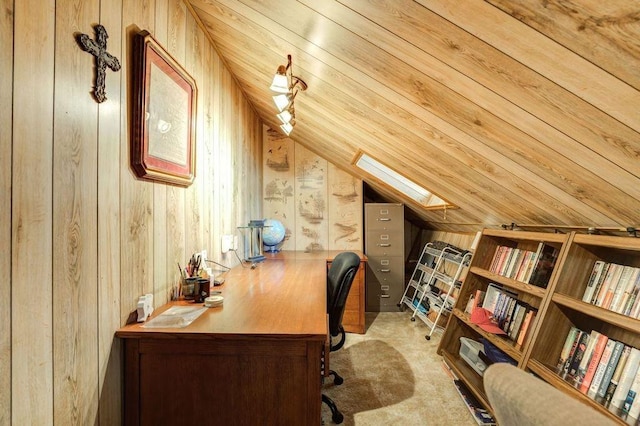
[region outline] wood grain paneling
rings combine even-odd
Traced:
[[[163,303],[167,301],[168,295],[167,287],[171,287],[167,275],[169,263],[167,260],[167,231],[163,232],[155,232],[153,239],[153,294],[155,303]],[[167,230],[168,204],[168,185],[153,184],[153,228],[159,230]],[[154,38],[171,54],[167,47],[169,44],[168,37],[169,21],[168,17],[169,13],[169,4],[174,2],[156,2],[154,22],[155,23]],[[185,63],[182,57],[179,63]]]
[[[153,292],[153,199],[154,185],[136,178],[130,166],[130,157],[128,148],[121,151],[120,179],[121,183],[120,193],[121,201],[121,281],[128,284],[121,287],[121,299],[122,305],[121,322],[125,322],[135,308],[137,300],[140,295]],[[133,61],[131,57],[133,36],[137,31],[146,30],[153,32],[155,18],[154,1],[140,2],[133,0],[123,0],[123,28],[126,32],[123,38],[123,52],[130,52],[122,58],[122,70],[127,73],[127,85],[123,85],[121,99],[127,99],[128,108],[121,108],[121,141],[129,141],[131,133],[131,120],[130,116],[132,97],[127,95],[131,89]],[[127,312],[126,307],[133,308]]]
[[[345,122],[344,113],[354,111],[354,115],[363,115],[367,108],[376,108],[390,90],[387,86],[369,77],[367,84],[360,84],[347,94],[342,94],[349,85],[348,80],[339,91],[336,87],[319,87],[300,96],[297,106],[316,106],[304,115],[304,111],[298,115],[302,117],[310,116],[323,122],[313,134],[313,142],[306,133],[301,142],[309,147],[326,145],[328,140],[356,140],[361,142],[358,147],[377,152],[379,157],[388,159],[397,169],[402,169],[413,178],[424,179],[429,182],[428,187],[439,194],[448,191],[455,204],[466,210],[472,210],[470,194],[475,197],[474,204],[476,210],[480,205],[479,197],[486,198],[486,209],[499,208],[502,213],[519,220],[530,221],[555,215],[570,223],[585,220],[572,214],[576,209],[587,216],[608,220],[595,209],[578,203],[557,187],[550,186],[548,180],[515,163],[498,148],[485,145],[433,114],[423,115],[425,123],[414,121],[402,127],[390,122],[382,126],[376,126],[377,114],[368,115],[362,128],[356,129],[360,120],[349,120],[350,126],[342,129],[335,137],[328,132],[327,125],[332,129],[338,128]],[[218,21],[208,26],[209,31],[219,37],[231,34],[233,46],[218,48],[231,59],[231,65],[244,65],[241,70],[255,75],[244,79],[242,74],[238,74],[245,87],[258,88],[250,82],[261,76],[268,78],[272,71],[266,69],[257,71],[255,66],[246,66],[247,58],[262,59],[257,54],[247,50],[261,40],[269,39],[267,33],[262,32],[253,40],[242,41],[247,31],[229,31],[225,22]],[[424,128],[435,119],[437,128],[431,128],[429,134],[434,134],[438,138],[430,139],[418,134],[411,134],[405,129],[411,129],[418,125]],[[405,100],[401,106],[416,114],[422,114],[418,103]],[[340,70],[351,74],[356,79],[363,80],[359,68],[341,66]],[[429,159],[427,168],[424,163],[414,168],[415,151]],[[408,150],[397,150],[395,146],[386,142],[395,137],[401,137],[402,143]],[[526,198],[518,199],[507,196],[514,193],[522,193],[540,201],[532,205]],[[487,167],[491,161],[510,167],[516,178],[503,171],[502,167]],[[367,105],[357,105],[356,100],[361,99],[368,93],[368,89],[374,90]],[[308,65],[312,59],[301,50],[297,50],[301,64]],[[266,102],[265,110],[273,110],[268,96],[254,101],[260,104]],[[527,155],[536,157],[536,164],[542,164],[541,155],[530,149]],[[236,26],[243,18],[234,15],[235,19],[226,21]],[[308,96],[321,97],[315,105],[307,101]],[[395,102],[401,102],[405,97],[387,96]],[[394,106],[388,105],[386,115],[393,111]],[[561,205],[559,201],[572,205],[572,209]],[[322,150],[325,158],[335,158]],[[460,185],[449,184],[454,178]],[[343,115],[336,115],[333,111],[343,111]],[[297,44],[304,47],[305,43],[302,39]],[[539,188],[544,188],[549,194],[543,194]],[[336,37],[338,46],[343,37]],[[460,160],[464,162],[464,168],[459,167]],[[463,190],[451,196],[451,191]],[[334,58],[332,65],[340,66]],[[328,55],[322,60],[332,60]],[[316,79],[317,83],[322,85],[322,80]],[[407,114],[397,111],[398,116]],[[512,152],[527,152],[519,149]],[[261,86],[269,85],[267,80]],[[287,36],[281,29],[282,37]],[[238,58],[234,53],[242,53]]]
[[[91,422],[97,417],[99,392],[98,387],[98,347],[96,340],[98,322],[97,189],[97,159],[98,105],[92,97],[87,95],[87,77],[92,75],[95,62],[92,56],[79,48],[72,34],[82,32],[95,39],[94,30],[84,23],[97,21],[100,5],[96,0],[81,3],[69,2],[56,6],[55,44],[55,91],[66,95],[54,97],[53,170],[53,288],[53,393],[54,403],[53,422],[57,424],[79,424]],[[111,93],[107,87],[107,99]]]
[[[237,226],[260,214],[262,204],[254,202],[261,190],[261,123],[214,49],[181,0],[96,0],[86,1],[64,0],[55,2],[21,2],[13,11],[13,2],[2,2],[0,21],[1,51],[0,102],[0,224],[0,272],[11,278],[0,285],[0,424],[120,424],[122,416],[122,346],[113,334],[136,308],[137,297],[144,293],[154,293],[156,306],[165,302],[178,273],[177,268],[195,250],[219,248],[222,222]],[[132,57],[131,48],[132,35],[143,28],[151,31],[204,88],[199,98],[197,148],[199,161],[196,183],[185,189],[136,179],[129,164]],[[104,25],[109,35],[107,50],[123,64],[120,72],[106,71],[107,100],[99,105],[93,98],[94,59],[79,48],[74,34],[87,32],[93,39],[95,23]],[[216,175],[212,162],[228,165],[225,176]],[[222,132],[227,136],[223,149],[213,143]],[[226,203],[220,210],[212,199],[215,194]]]
[[[477,229],[509,223],[599,226],[638,225],[637,211],[640,206],[640,119],[634,107],[640,98],[634,70],[640,65],[636,35],[640,30],[636,7],[624,2],[526,2],[518,0],[471,1],[462,10],[456,1],[369,0],[301,1],[247,0],[188,0],[247,96],[268,126],[277,129],[268,87],[274,71],[288,53],[293,55],[295,73],[309,83],[309,89],[296,98],[296,127],[291,139],[365,181],[390,200],[404,202],[435,230]],[[425,210],[353,168],[350,162],[361,148],[459,207],[446,212]]]
[[[637,2],[622,0],[603,2],[595,0],[532,2],[521,0],[489,0],[487,1],[510,15],[532,27],[583,57],[590,58],[608,72],[640,91],[640,68],[628,64],[637,62],[640,55],[640,28],[637,24],[639,11]],[[575,37],[575,30],[579,31],[580,37]]]
[[[0,424],[11,424],[11,419],[11,259],[11,199],[12,143],[12,128],[11,121],[12,117],[13,47],[13,0],[2,0],[0,4],[0,9],[7,12],[0,15],[0,100],[0,165],[0,276],[5,277],[0,283]]]
[[[14,23],[14,51],[20,53],[13,57],[13,104],[12,183],[11,308],[11,421],[16,424],[53,424],[53,325],[52,320],[54,284],[52,279],[53,255],[52,251],[53,141],[55,1],[30,0],[15,4]],[[16,33],[29,36],[15,37]],[[37,297],[37,309],[33,308]]]
[[[118,73],[108,72],[106,76],[108,99],[103,105],[98,106],[98,147],[97,170],[98,210],[97,218],[98,236],[97,270],[98,276],[98,355],[99,373],[98,378],[99,408],[98,421],[100,425],[116,424],[120,423],[121,403],[120,389],[121,383],[121,346],[118,340],[114,338],[114,333],[121,324],[120,315],[121,304],[120,295],[120,282],[121,266],[119,261],[121,252],[120,229],[121,225],[120,214],[120,166],[121,150],[126,150],[126,138],[122,140],[120,107],[124,104],[122,96],[122,86],[127,86],[126,71],[121,69]],[[123,57],[123,34],[120,30],[123,10],[122,0],[115,0],[100,10],[100,22],[109,30],[108,51],[122,61]]]

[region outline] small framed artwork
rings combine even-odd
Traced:
[[[143,179],[163,182],[186,187],[192,183],[195,177],[195,163],[196,159],[195,140],[197,89],[195,81],[177,61],[168,54],[146,30],[134,35],[133,50],[133,78],[131,160],[132,166],[137,176]]]

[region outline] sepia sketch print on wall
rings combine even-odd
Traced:
[[[362,250],[362,181],[281,134],[265,127],[263,150],[263,217],[280,220],[285,227],[285,239],[282,250],[316,251],[321,250]]]
[[[296,216],[296,227],[298,234],[296,238],[296,247],[303,248],[307,251],[314,250],[323,250],[327,248],[328,242],[327,201],[327,161],[299,144],[295,144],[295,151],[296,160],[295,165],[296,205],[297,209]]]
[[[265,155],[265,165],[269,168],[276,171],[283,172],[288,171],[290,167],[289,158],[289,150],[288,143],[289,139],[280,133],[272,129],[267,129],[268,145]]]
[[[329,188],[328,186],[329,198],[329,215],[331,224],[329,230],[329,243],[332,249],[343,250],[362,250],[362,181],[334,166],[329,163],[328,168]]]
[[[276,178],[271,180],[265,184],[264,193],[264,200],[278,202],[283,204],[287,204],[289,198],[293,198],[294,194],[293,187],[289,179],[284,179]]]

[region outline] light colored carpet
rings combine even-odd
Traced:
[[[429,342],[424,337],[429,328],[421,321],[410,322],[410,312],[366,313],[367,327],[366,335],[347,334],[345,347],[330,354],[330,367],[344,377],[344,384],[337,386],[327,379],[323,387],[323,393],[332,398],[344,416],[344,425],[372,426],[385,425],[439,425],[472,426],[477,425],[460,398],[450,378],[443,370],[441,358],[435,353],[442,333],[435,332]],[[332,425],[330,410],[323,403],[322,414],[325,425]]]

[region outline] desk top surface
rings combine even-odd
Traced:
[[[291,252],[268,254],[263,262],[258,263],[255,269],[247,267],[236,266],[226,273],[224,285],[211,288],[220,291],[225,300],[222,306],[208,309],[190,325],[184,328],[144,328],[141,323],[127,325],[116,331],[116,336],[123,338],[157,338],[173,336],[177,337],[189,335],[198,336],[244,337],[251,336],[273,336],[297,338],[303,337],[324,340],[327,332],[326,303],[326,261],[332,259],[338,252],[324,252],[311,253]],[[195,305],[188,301],[174,301],[155,310],[154,317],[172,306],[179,305]]]

